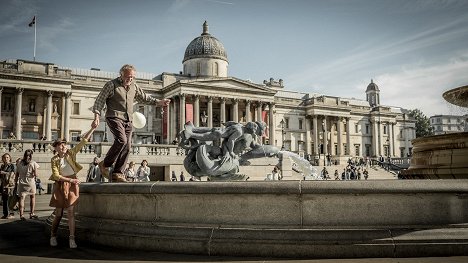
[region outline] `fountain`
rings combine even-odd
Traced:
[[[451,133],[447,134],[430,136],[418,138],[412,141],[413,147],[413,155],[411,160],[410,167],[406,170],[402,171],[401,176],[406,179],[468,179],[468,132],[460,132],[456,133]],[[468,106],[468,85],[456,88],[445,92],[443,96],[445,100],[457,106],[467,108]]]
[[[280,151],[275,147],[257,144],[255,138],[264,132],[264,124],[252,122],[243,125],[228,122],[225,128],[205,128],[194,127],[189,123],[180,134],[181,146],[188,152],[183,165],[193,175],[198,177],[207,176],[213,181],[121,183],[84,183],[80,185],[80,200],[76,208],[76,238],[79,244],[83,242],[126,249],[217,256],[309,258],[376,258],[468,255],[468,212],[468,180],[396,180],[350,181],[298,180],[270,181],[245,181],[245,175],[239,173],[239,165],[247,165],[252,158],[266,157],[291,158],[304,173],[310,176],[316,171],[299,156],[292,153]],[[68,234],[66,222],[60,225],[58,235],[65,240]],[[53,213],[46,221],[49,229],[54,217]]]

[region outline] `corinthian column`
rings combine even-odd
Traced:
[[[213,102],[213,97],[209,96],[211,97],[208,97],[208,102],[207,106],[208,114],[207,112],[208,116],[208,127],[213,127],[213,106],[212,108]]]
[[[305,123],[306,133],[305,139],[306,147],[305,151],[306,149],[307,154],[312,154],[311,145],[311,127],[310,123],[311,121],[306,115],[306,118],[304,119]]]
[[[233,100],[233,112],[232,117],[233,115],[233,121],[235,122],[239,122],[238,113],[238,100],[239,99],[235,98]]]
[[[16,95],[15,120],[15,135],[18,140],[22,139],[22,128],[21,124],[22,114],[22,95],[24,91],[24,89],[22,88],[17,88],[16,91]]]
[[[200,114],[199,101],[199,95],[195,95],[194,98],[194,126],[199,127]]]
[[[69,139],[69,127],[71,111],[71,97],[72,93],[70,92],[65,92],[65,101],[64,114],[61,115],[64,116],[64,127],[63,131],[64,139],[68,141]]]
[[[258,102],[257,111],[257,121],[262,121],[262,103],[260,102]]]
[[[52,123],[52,101],[53,91],[49,90],[47,92],[47,105],[45,123],[45,132],[46,138],[48,141],[52,140],[51,121]]]
[[[269,104],[269,145],[274,145],[275,141],[275,124],[274,115],[275,107],[275,103],[271,102]]]
[[[186,121],[185,114],[185,94],[180,94],[180,112],[179,121],[180,119],[179,129],[181,132],[184,128],[184,125]]]
[[[246,100],[246,117],[245,121],[248,122],[252,121],[251,120],[251,114],[250,112],[251,102],[250,100]]]
[[[222,97],[220,99],[220,121],[222,124],[226,122],[226,111],[225,113],[226,107],[226,98]]]

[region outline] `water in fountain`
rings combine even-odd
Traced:
[[[282,154],[283,158],[288,157],[298,166],[296,168],[301,171],[304,175],[305,178],[311,178],[311,180],[323,180],[323,177],[318,173],[316,168],[311,165],[310,162],[305,159],[297,154],[292,152],[281,150],[283,151],[279,151],[280,154]]]

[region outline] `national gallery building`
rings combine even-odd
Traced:
[[[136,83],[148,93],[160,98],[171,98],[171,104],[165,108],[136,104],[134,109],[148,117],[145,128],[134,130],[134,144],[171,144],[189,120],[196,126],[218,127],[228,120],[237,122],[262,121],[268,125],[263,139],[263,144],[271,144],[306,157],[322,157],[329,154],[337,160],[345,160],[351,156],[380,156],[405,157],[411,154],[412,149],[411,140],[415,138],[415,121],[408,116],[408,111],[399,107],[380,105],[380,89],[372,80],[368,86],[362,100],[328,96],[324,94],[304,93],[288,90],[282,80],[269,79],[259,83],[228,76],[228,56],[223,44],[208,31],[208,23],[204,22],[202,34],[189,43],[185,51],[180,72],[159,74],[137,73]],[[75,140],[90,127],[93,117],[91,109],[98,94],[106,82],[117,77],[118,73],[103,72],[98,69],[85,70],[69,68],[50,63],[17,59],[0,62],[0,130],[2,139],[7,139],[11,133],[18,139],[37,139],[44,137],[48,141],[61,137],[70,140]],[[92,138],[94,142],[112,141],[112,136],[102,121]]]

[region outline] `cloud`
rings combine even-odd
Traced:
[[[468,109],[462,109],[449,105],[442,97],[443,92],[461,86],[468,84],[468,75],[465,73],[468,72],[468,51],[456,58],[453,58],[440,64],[429,66],[420,65],[409,68],[402,68],[400,72],[391,74],[383,74],[375,77],[374,81],[380,87],[381,93],[381,103],[386,105],[399,106],[408,109],[421,109],[428,117],[439,114],[450,114],[459,115],[468,113]],[[360,89],[367,86],[356,86],[355,88]]]
[[[369,73],[374,71],[374,65],[381,67],[388,64],[389,60],[398,55],[404,55],[427,48],[437,46],[443,43],[450,43],[453,41],[465,41],[468,34],[468,16],[464,15],[447,23],[434,28],[429,28],[424,31],[413,34],[405,38],[397,39],[393,40],[389,39],[378,41],[381,43],[375,43],[371,46],[366,44],[357,49],[352,50],[348,55],[332,60],[328,63],[319,65],[312,65],[305,69],[289,76],[285,78],[291,86],[298,88],[310,87],[310,83],[317,80],[334,82],[338,79],[337,76],[354,75],[357,71],[367,70]],[[324,83],[325,87],[328,84]]]
[[[13,32],[25,32],[29,29],[28,25],[33,17],[38,11],[37,3],[36,1],[20,0],[11,0],[6,3],[2,3],[2,8],[0,8],[0,36],[5,36]]]

